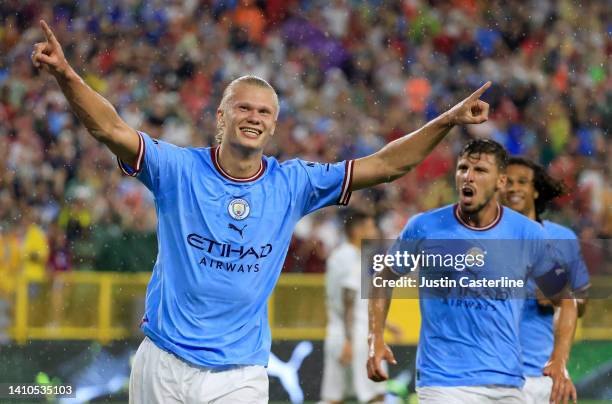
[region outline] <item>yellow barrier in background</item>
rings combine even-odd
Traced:
[[[141,336],[138,325],[143,312],[146,286],[151,273],[132,274],[109,272],[71,272],[60,274],[52,281],[42,283],[29,281],[23,277],[19,280],[13,303],[13,315],[9,336],[20,344],[37,339],[92,339],[104,344],[116,339]],[[326,316],[324,276],[319,274],[282,274],[269,303],[269,317],[273,338],[279,340],[306,339],[321,339],[325,337]],[[612,299],[591,299],[585,317],[581,320],[576,339],[612,339]],[[417,344],[420,322],[418,299],[396,299],[391,306],[389,321],[401,328],[403,333],[400,344]],[[593,278],[595,296],[603,296],[602,291],[612,290],[612,282],[606,278]]]

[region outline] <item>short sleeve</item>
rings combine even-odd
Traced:
[[[159,193],[162,186],[170,186],[176,183],[180,167],[184,165],[187,154],[184,149],[161,140],[151,138],[148,134],[139,131],[140,143],[138,156],[136,161],[131,165],[119,159],[118,160],[119,167],[125,175],[136,177],[150,190],[155,194]]]
[[[350,199],[351,194],[350,189],[352,178],[353,160],[349,160],[337,163],[320,163],[308,162],[300,160],[294,160],[292,166],[294,166],[297,174],[296,181],[292,184],[297,187],[295,195],[298,195],[298,204],[301,208],[303,216],[321,208],[335,204],[340,205],[347,205]]]
[[[568,264],[570,272],[569,279],[572,291],[585,291],[590,285],[590,277],[588,271],[581,253],[580,244],[578,240],[575,238],[569,241],[567,246],[570,252],[570,261]]]
[[[531,253],[532,260],[532,269],[531,273],[534,278],[539,289],[547,296],[553,296],[563,290],[568,282],[569,269],[563,264],[563,260],[550,241],[545,239],[543,234],[537,233],[534,237],[524,241],[529,243],[529,249]]]

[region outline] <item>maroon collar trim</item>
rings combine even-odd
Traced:
[[[455,204],[453,211],[455,216],[459,223],[470,230],[481,231],[489,230],[497,225],[501,220],[503,213],[503,209],[498,202],[497,207],[497,215],[495,219],[488,225],[484,227],[477,227],[470,225],[463,220],[459,214],[459,204]]]
[[[266,160],[262,158],[259,169],[253,176],[246,178],[241,178],[235,177],[226,172],[221,166],[218,159],[220,149],[217,145],[210,148],[211,155],[211,159],[214,166],[221,175],[227,179],[236,182],[249,182],[254,181],[261,177],[264,174],[267,164]]]

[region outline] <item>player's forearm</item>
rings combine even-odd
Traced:
[[[112,141],[113,134],[126,125],[120,117],[112,104],[103,97],[88,86],[84,81],[72,68],[68,67],[65,73],[55,77],[63,93],[77,117],[92,135],[98,140],[107,143]]]
[[[373,287],[370,291],[368,306],[368,324],[370,337],[383,337],[385,328],[393,290],[387,286],[383,287]],[[383,279],[393,279],[398,277],[386,268],[385,270],[380,273],[373,275],[375,276],[379,276]]]
[[[390,303],[390,299],[386,298],[370,298],[368,306],[369,324],[369,335],[372,336],[382,337],[384,334],[386,320]]]
[[[420,129],[390,143],[377,152],[369,156],[356,160],[353,167],[353,175],[350,189],[353,191],[385,182],[390,182],[402,176],[423,160],[454,126],[449,111],[428,123]]]
[[[568,360],[575,332],[578,312],[576,301],[575,299],[562,299],[559,304],[558,311],[555,317],[554,326],[554,347],[551,356],[551,360],[560,360],[564,362]]]
[[[491,86],[491,82],[487,82],[472,94],[438,117],[429,122],[421,128],[390,143],[374,154],[355,160],[349,189],[353,191],[385,182],[389,182],[402,176],[423,160],[448,133],[455,125],[472,124],[480,124],[488,119],[489,104],[479,99],[487,89]]]
[[[427,157],[435,147],[448,133],[454,126],[451,120],[449,113],[445,113],[429,122],[419,129],[396,140],[388,144],[377,153],[382,162],[387,169],[387,175],[390,181],[400,177],[405,174]]]

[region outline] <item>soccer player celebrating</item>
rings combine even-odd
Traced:
[[[146,337],[135,356],[130,381],[130,402],[137,403],[217,402],[222,403],[265,403],[268,398],[267,366],[271,342],[267,311],[267,301],[279,276],[295,224],[306,214],[333,204],[347,205],[352,191],[399,178],[424,159],[455,125],[481,123],[488,119],[488,104],[478,99],[489,86],[489,82],[449,110],[416,131],[392,142],[374,154],[357,160],[326,164],[311,163],[296,159],[280,164],[276,159],[262,155],[264,148],[274,133],[279,110],[277,93],[267,82],[252,75],[235,79],[225,90],[216,115],[220,145],[208,148],[181,148],[151,137],[128,126],[108,101],[89,87],[70,66],[55,35],[45,22],[40,21],[46,40],[35,45],[31,58],[34,66],[44,69],[53,75],[74,112],[93,137],[107,146],[118,157],[122,171],[138,178],[154,195],[158,221],[158,256],[147,290],[142,329]]]
[[[444,288],[428,294],[429,289],[420,288],[420,305],[422,320],[416,363],[416,383],[419,402],[428,404],[471,403],[523,403],[521,388],[524,382],[519,339],[519,323],[524,300],[519,298],[504,298],[500,296],[474,295],[470,288],[455,288],[443,295]],[[539,287],[555,299],[563,289],[568,280],[551,259],[543,230],[537,223],[514,211],[500,206],[497,200],[498,192],[505,187],[505,170],[508,158],[505,149],[494,141],[481,139],[472,141],[465,146],[459,156],[455,176],[456,188],[459,194],[458,203],[423,213],[410,219],[400,235],[394,249],[406,244],[426,253],[430,245],[443,253],[464,245],[494,246],[501,244],[503,251],[495,250],[486,257],[487,265],[476,274],[486,274],[496,270],[521,278],[534,277]],[[385,380],[388,376],[381,366],[382,359],[395,364],[393,354],[383,340],[383,331],[392,293],[391,287],[373,288],[369,307],[370,351],[367,363],[369,377],[374,380]],[[555,337],[555,351],[559,353],[550,364],[550,375],[553,380],[553,399],[557,402],[570,396],[575,399],[575,390],[565,371],[564,364],[556,358],[566,358],[572,336],[558,333]],[[405,272],[396,265],[387,268],[379,274],[385,280],[396,279]],[[561,306],[560,320],[563,324],[576,313],[570,307]],[[418,275],[422,276],[430,269],[420,266]],[[469,293],[462,296],[456,293]]]
[[[507,170],[507,184],[502,194],[505,205],[540,223],[556,250],[556,256],[562,259],[562,265],[569,270],[570,287],[576,299],[561,299],[561,305],[578,305],[578,316],[582,314],[586,304],[585,295],[590,285],[588,272],[581,255],[579,243],[574,232],[568,228],[541,218],[549,202],[564,193],[565,188],[561,182],[550,177],[543,167],[530,160],[520,157],[509,158]],[[546,299],[531,299],[526,301],[520,324],[520,339],[522,350],[523,367],[526,380],[523,390],[528,403],[544,403],[550,400],[552,380],[549,376],[551,363],[567,363],[568,356],[558,356],[562,353],[553,349],[554,332],[568,335],[562,339],[571,344],[576,324],[576,317],[568,317],[566,322],[554,321],[554,310]],[[528,286],[532,292],[541,295],[531,279]],[[561,352],[569,354],[570,346]]]

